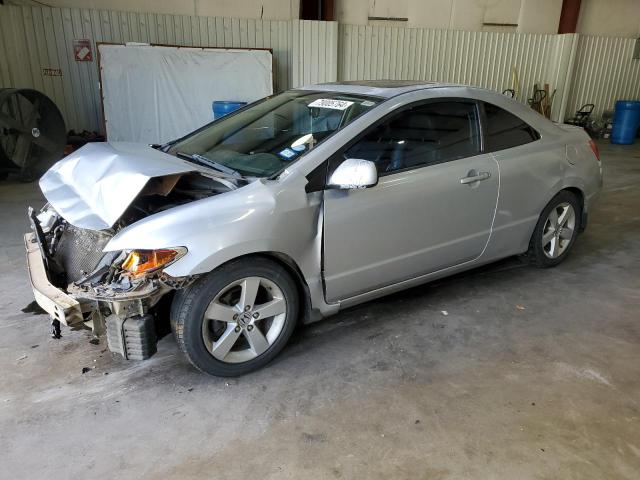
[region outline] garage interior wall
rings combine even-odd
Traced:
[[[271,48],[274,55],[275,91],[284,90],[294,85],[337,80],[337,23],[293,20],[286,21],[174,15],[71,8],[0,6],[0,88],[10,87],[33,88],[44,92],[54,100],[64,116],[68,129],[98,131],[103,131],[95,42],[110,42],[114,43],[137,42],[200,47]],[[94,62],[79,62],[74,60],[73,39],[91,39],[93,47]]]
[[[637,40],[633,38],[611,37],[592,35],[579,35],[578,45],[573,75],[571,92],[568,104],[574,111],[586,102],[595,104],[594,115],[599,115],[605,110],[612,110],[616,100],[640,100],[640,59],[633,59],[633,52]]]
[[[557,33],[563,0],[333,0],[335,20],[342,24],[399,26],[410,27],[478,31],[500,31],[524,33]],[[4,0],[4,5],[33,6],[44,6],[63,8],[77,8],[177,15],[246,18],[265,20],[294,20],[300,18],[300,0],[179,0],[45,0]],[[576,33],[594,35],[640,37],[640,2],[636,0],[582,0]],[[405,17],[405,21],[396,23],[388,21],[381,22],[368,17]]]
[[[528,33],[556,33],[560,16],[562,1],[556,0],[345,0],[336,0],[336,21],[347,24],[379,26],[383,23],[388,26],[395,26],[480,31],[498,31]],[[387,20],[370,20],[373,18],[397,18],[401,20],[395,22]]]
[[[636,0],[581,0],[580,14],[578,19],[577,32],[582,34],[624,37],[640,37],[640,1]]]
[[[636,39],[575,34],[562,35],[503,31],[471,31],[379,25],[354,25],[312,21],[247,19],[34,6],[0,6],[0,87],[36,88],[47,94],[58,104],[70,129],[102,131],[102,118],[96,62],[78,62],[74,60],[72,43],[74,39],[91,39],[95,51],[95,42],[144,42],[188,46],[250,48],[272,48],[275,62],[276,91],[305,84],[339,80],[392,78],[415,79],[472,84],[501,91],[517,84],[520,101],[525,102],[531,95],[534,83],[549,83],[551,90],[557,89],[551,117],[556,120],[567,118],[584,103],[595,103],[597,114],[614,107],[615,99],[640,99],[640,60],[631,59]],[[514,68],[518,78],[514,82]]]
[[[300,18],[300,0],[156,0],[47,0],[43,2],[39,0],[5,0],[5,4],[24,6],[42,6],[43,3],[50,7],[65,8],[82,8],[102,10],[112,10],[128,12],[169,14],[175,15],[249,18],[265,20],[288,20]]]
[[[369,26],[340,25],[339,32],[338,76],[341,80],[368,79],[412,79],[467,84],[501,91],[512,88],[518,92],[517,99],[524,102],[532,95],[533,84],[549,83],[551,89],[558,89],[554,103],[556,117],[560,118],[563,99],[568,96],[564,82],[564,77],[560,78],[557,66],[560,62],[568,63],[577,35],[559,35],[525,34]]]

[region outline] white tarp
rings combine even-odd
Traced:
[[[107,137],[109,141],[129,141],[149,143],[162,143],[179,137],[213,120],[212,105],[213,100],[251,102],[273,93],[272,56],[268,50],[213,49],[140,45],[111,45],[103,44],[99,46],[104,111]]]

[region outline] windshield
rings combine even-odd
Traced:
[[[380,102],[379,98],[375,97],[327,92],[293,90],[279,94],[206,126],[172,145],[168,153],[192,159],[219,169],[225,168],[244,176],[269,177],[278,173],[333,133],[345,126]]]

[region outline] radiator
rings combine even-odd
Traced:
[[[66,279],[68,283],[74,282],[92,272],[104,254],[102,250],[112,236],[105,232],[83,229],[68,225],[62,234],[55,250],[53,257],[63,269],[66,275]]]

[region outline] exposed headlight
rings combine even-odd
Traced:
[[[122,269],[130,273],[135,278],[158,270],[171,264],[183,256],[187,253],[187,249],[183,247],[174,247],[174,248],[151,250],[134,250],[130,252],[122,264]]]

